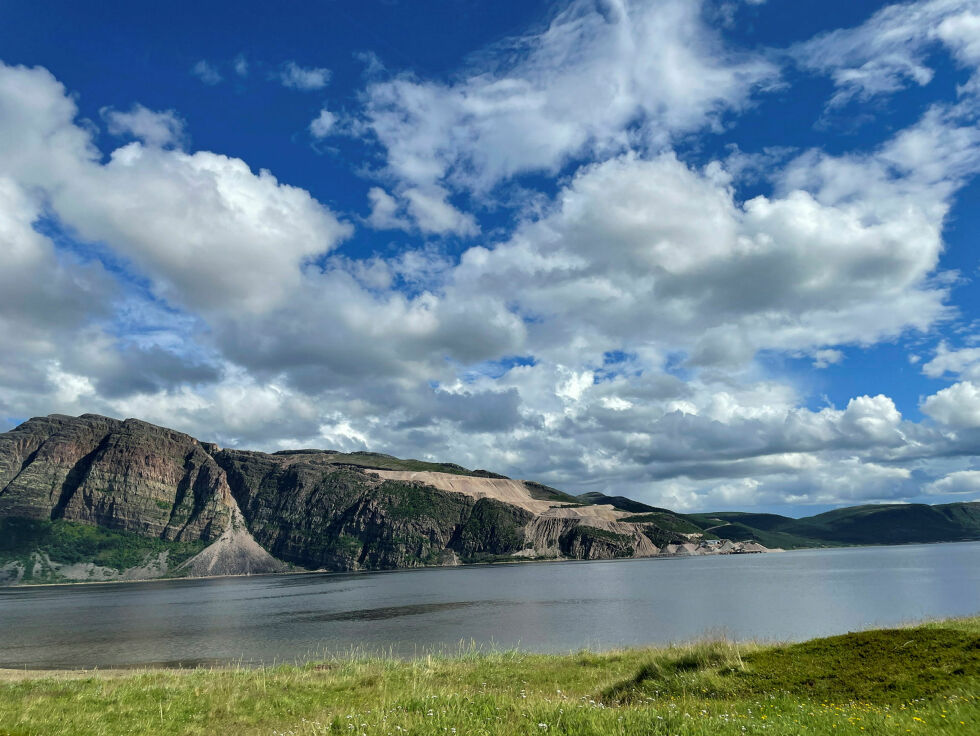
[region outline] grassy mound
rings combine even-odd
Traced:
[[[747,671],[732,671],[730,676],[748,692],[778,691],[824,699],[852,699],[885,703],[895,703],[943,693],[980,679],[980,636],[963,631],[918,629],[873,631],[816,640],[792,646],[769,649],[749,655],[746,659]]]
[[[706,642],[677,653],[671,650],[656,655],[631,677],[603,692],[605,702],[634,702],[655,693],[676,696],[695,691],[714,698],[749,698],[774,693],[829,701],[859,701],[875,703],[898,703],[955,691],[980,680],[980,634],[969,630],[919,628],[858,632],[791,645],[754,650],[729,642]]]
[[[655,512],[626,517],[622,520],[634,523],[652,523],[664,530],[687,534],[694,533],[701,534],[707,538],[718,538],[713,534],[709,533],[705,535],[702,529],[690,521],[671,513],[665,512]]]
[[[0,671],[0,736],[151,734],[208,734],[321,736],[327,734],[451,736],[502,736],[539,734],[717,736],[815,734],[975,734],[980,718],[980,676],[977,672],[976,647],[980,631],[980,618],[816,640],[802,644],[767,648],[723,642],[705,642],[659,650],[644,649],[556,656],[468,651],[445,657],[425,657],[409,661],[348,656],[308,665],[250,669],[153,670],[134,672],[31,673]]]

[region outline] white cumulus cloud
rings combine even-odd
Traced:
[[[331,75],[330,69],[322,68],[304,68],[292,61],[284,63],[279,73],[279,80],[286,87],[303,91],[320,90],[328,85]]]
[[[775,77],[775,68],[761,58],[731,54],[701,20],[700,3],[681,0],[647,3],[620,0],[600,6],[585,0],[577,0],[560,12],[543,32],[510,40],[501,55],[514,60],[443,85],[404,75],[370,85],[365,94],[364,124],[385,148],[389,171],[409,186],[426,187],[437,185],[485,191],[502,180],[524,172],[555,170],[573,156],[588,153],[616,153],[636,143],[669,143],[672,135],[713,125],[725,111],[743,107],[754,87]]]
[[[128,111],[121,111],[110,108],[103,108],[100,112],[106,121],[111,134],[119,136],[131,136],[140,140],[148,145],[157,147],[180,146],[185,138],[185,123],[173,110],[153,111],[137,103]]]
[[[976,495],[980,494],[980,471],[971,470],[953,472],[929,484],[928,492],[935,495],[958,494],[971,494]]]
[[[926,398],[922,404],[922,410],[936,421],[954,428],[973,428],[980,427],[980,385],[976,384],[971,381],[961,381]]]
[[[323,445],[445,460],[537,478],[569,490],[610,490],[685,509],[763,504],[851,503],[904,499],[969,487],[973,476],[959,476],[980,435],[980,393],[971,338],[940,346],[922,368],[927,377],[959,380],[921,402],[927,421],[913,421],[872,385],[853,398],[812,410],[812,388],[773,367],[784,355],[827,367],[878,342],[933,330],[951,316],[954,275],[943,272],[944,229],[958,193],[980,171],[980,134],[967,96],[923,107],[919,119],[864,150],[853,140],[839,153],[786,149],[724,153],[711,162],[688,136],[719,132],[779,75],[769,55],[733,51],[712,28],[700,2],[574,1],[537,32],[498,44],[458,73],[438,80],[373,70],[357,109],[339,119],[324,105],[308,127],[313,139],[349,132],[381,146],[362,217],[341,216],[300,188],[237,157],[191,148],[178,113],[141,107],[103,112],[111,133],[137,139],[103,152],[70,93],[47,70],[0,66],[0,412],[9,418],[56,411],[138,416],[228,444],[270,448]],[[821,36],[801,59],[832,75],[849,101],[931,75],[929,49],[948,50],[961,65],[973,64],[973,11],[962,3],[932,1],[931,32],[900,24],[915,9],[901,5],[845,41],[853,47],[833,68],[818,65],[831,42]],[[289,63],[273,79],[299,89],[321,89],[330,73]],[[338,246],[356,233],[347,219],[396,234],[367,234],[364,243],[381,249],[359,259]],[[901,60],[887,59],[886,30],[908,31]],[[539,192],[522,173],[562,173]],[[485,214],[500,204],[517,211],[516,223]],[[242,56],[220,68],[241,77],[249,70]],[[858,53],[865,40],[883,52],[870,62]]]
[[[330,135],[337,121],[336,115],[330,112],[327,108],[322,108],[317,117],[312,120],[309,126],[310,134],[315,138],[320,139]]]

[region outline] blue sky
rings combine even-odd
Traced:
[[[798,514],[863,502],[976,500],[980,495],[980,341],[975,248],[980,217],[980,0],[800,3],[786,0],[582,0],[575,2],[339,1],[332,2],[131,4],[30,3],[0,7],[0,410],[0,429],[37,414],[90,412],[143,418],[227,445],[266,449],[303,446],[374,450],[483,467],[576,491],[605,490],[684,510],[755,508]]]

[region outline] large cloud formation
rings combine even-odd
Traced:
[[[731,50],[707,24],[698,2],[574,2],[541,31],[489,50],[450,84],[399,74],[367,84],[356,120],[343,126],[370,135],[383,155],[367,219],[332,211],[305,191],[221,153],[186,150],[185,124],[175,111],[103,111],[110,132],[127,140],[104,156],[68,91],[45,69],[0,65],[0,409],[10,419],[55,411],[139,416],[229,444],[268,448],[314,445],[440,458],[545,480],[572,490],[607,489],[683,509],[961,497],[978,487],[971,464],[980,430],[977,348],[942,345],[921,368],[926,376],[957,381],[921,400],[922,420],[909,420],[886,395],[855,396],[843,407],[813,408],[800,383],[766,368],[759,356],[807,357],[818,369],[846,360],[843,349],[930,331],[955,315],[950,291],[958,276],[942,271],[944,225],[957,193],[980,169],[977,106],[970,90],[926,109],[918,120],[867,150],[830,154],[819,149],[795,151],[769,172],[767,193],[741,200],[735,159],[694,164],[679,153],[678,137],[712,133],[777,82],[781,57],[836,84],[832,107],[926,81],[929,44],[937,44],[964,67],[978,64],[971,3],[933,2],[884,10],[859,28],[826,35],[778,54]],[[552,197],[538,196],[505,234],[483,235],[473,197],[489,200],[527,172],[553,173],[572,166]],[[421,242],[391,255],[351,260],[337,248],[357,235],[355,223],[467,238],[458,258]],[[930,31],[908,34],[900,54],[863,58],[862,49],[883,48],[910,17],[927,19]]]
[[[383,145],[387,171],[409,214],[424,232],[467,232],[473,225],[464,214],[449,217],[446,185],[484,193],[501,181],[528,171],[555,171],[575,155],[607,155],[628,149],[633,143],[667,145],[675,135],[717,125],[724,112],[743,106],[753,88],[773,81],[777,70],[760,56],[737,55],[724,47],[719,37],[702,23],[699,3],[680,0],[651,3],[617,0],[602,3],[574,0],[541,32],[513,39],[479,59],[484,64],[447,85],[403,75],[371,84],[365,91],[362,127]],[[427,210],[440,202],[445,215],[434,219]]]

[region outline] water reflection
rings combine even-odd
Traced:
[[[455,602],[420,604],[363,609],[333,613],[326,613],[304,612],[290,615],[291,620],[299,622],[334,621],[370,621],[426,614],[483,604],[488,605],[495,603],[491,601],[463,601]]]
[[[411,656],[458,647],[460,641],[483,647],[521,647],[539,652],[665,643],[723,631],[734,638],[772,640],[798,639],[920,619],[980,613],[980,543],[805,551],[770,555],[485,566],[353,574],[322,574],[0,589],[0,667],[98,667],[160,664],[183,665],[304,661],[351,650]]]

